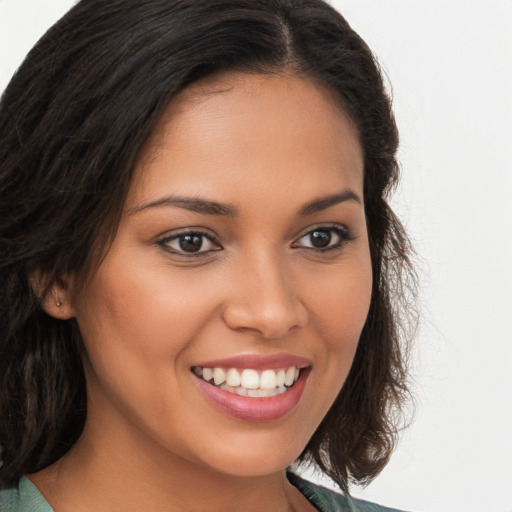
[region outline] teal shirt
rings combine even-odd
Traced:
[[[288,473],[288,477],[291,483],[300,490],[309,501],[321,512],[401,512],[396,509],[384,507],[368,502],[355,499],[335,493],[325,488],[318,486],[299,477],[294,474]],[[18,487],[6,489],[0,491],[0,512],[53,512],[53,510],[32,482],[25,477],[20,480]]]
[[[297,476],[296,474],[288,472],[287,475],[289,481],[321,512],[403,512],[397,509],[385,507],[377,504],[353,498],[349,496],[339,494],[320,486],[314,484]]]
[[[28,478],[22,477],[17,488],[11,488],[0,491],[0,512],[54,512],[50,506],[38,490]]]

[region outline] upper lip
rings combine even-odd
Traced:
[[[222,368],[248,368],[257,370],[261,369],[279,369],[294,366],[298,368],[305,368],[311,366],[311,362],[307,359],[299,356],[285,353],[264,356],[256,354],[250,354],[240,355],[228,358],[206,361],[193,365],[194,367],[211,368],[219,367]]]

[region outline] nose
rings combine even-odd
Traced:
[[[235,276],[231,295],[226,302],[223,314],[226,325],[232,329],[242,332],[253,332],[267,339],[276,339],[286,336],[292,329],[303,327],[308,323],[308,311],[296,293],[297,284],[282,265],[279,265],[277,259],[268,258],[262,261],[247,265],[240,269],[240,273]]]

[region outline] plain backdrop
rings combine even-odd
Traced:
[[[396,114],[401,136],[402,185],[392,201],[410,232],[418,254],[422,324],[415,342],[413,368],[416,414],[414,424],[403,433],[401,443],[384,472],[367,489],[354,489],[354,495],[396,507],[419,512],[512,512],[512,215],[510,203],[512,182],[512,0],[334,0],[334,4],[375,51],[392,86]],[[25,54],[50,25],[74,3],[69,0],[0,0],[0,91],[5,86]]]

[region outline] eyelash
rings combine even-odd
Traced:
[[[164,249],[179,256],[188,257],[199,257],[209,253],[218,251],[222,249],[221,245],[216,241],[214,237],[210,234],[200,230],[192,229],[193,230],[186,231],[160,239],[157,243]],[[170,244],[174,242],[179,244],[184,241],[185,237],[191,237],[196,236],[203,238],[202,239],[200,248],[202,248],[205,239],[211,244],[217,247],[206,251],[186,251],[181,248],[172,248]]]
[[[200,257],[210,253],[222,250],[220,243],[210,234],[200,230],[193,229],[168,236],[157,241],[157,244],[167,251],[182,257]],[[350,231],[344,226],[330,226],[322,225],[309,230],[292,243],[291,248],[302,248],[319,253],[342,249],[346,243],[354,239]],[[316,233],[329,233],[328,245],[325,247],[303,246],[299,245],[300,241],[305,239],[314,235]],[[198,251],[186,251],[181,244],[184,242],[186,237],[201,237],[201,244]],[[207,250],[202,249],[205,242],[206,241],[215,247]],[[176,243],[180,246],[172,248],[171,243]],[[337,241],[332,245],[333,238]]]
[[[333,226],[326,225],[323,225],[310,229],[295,242],[291,246],[295,248],[301,247],[298,243],[299,241],[312,236],[316,233],[330,233],[327,247],[314,247],[310,246],[302,247],[305,249],[311,250],[315,252],[320,252],[320,253],[342,249],[346,243],[352,241],[354,237],[348,228],[337,225]],[[333,233],[338,240],[333,244],[331,244],[333,237]]]

